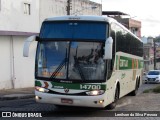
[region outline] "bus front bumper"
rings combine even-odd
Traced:
[[[60,95],[54,94],[44,93],[36,91],[35,92],[36,98],[36,102],[44,103],[48,103],[58,105],[74,106],[92,107],[103,108],[108,104],[106,104],[107,102],[106,103],[107,98],[103,96],[107,96],[105,94],[96,96],[78,96],[64,95]]]

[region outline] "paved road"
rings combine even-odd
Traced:
[[[139,94],[136,96],[127,96],[120,99],[117,106],[114,110],[110,111],[102,109],[85,108],[75,107],[69,107],[57,108],[53,105],[49,104],[43,104],[37,103],[32,99],[11,100],[5,101],[0,101],[0,111],[20,111],[18,112],[25,111],[30,112],[41,111],[45,111],[45,115],[46,114],[53,117],[58,116],[60,117],[56,118],[56,119],[60,120],[65,118],[62,117],[68,115],[74,117],[84,117],[82,118],[76,118],[79,119],[88,119],[86,120],[95,119],[106,119],[105,116],[107,116],[115,114],[116,113],[112,111],[159,111],[160,109],[160,102],[159,104],[160,95],[158,94],[141,94],[143,90],[157,86],[157,84],[143,84],[140,89]],[[114,117],[115,120],[128,120],[128,118],[120,118]],[[150,119],[156,120],[160,119],[160,118],[151,118],[150,116]],[[142,119],[149,120],[148,118],[141,117],[140,120]],[[70,119],[72,118],[68,117],[64,119]],[[109,120],[114,118],[107,118],[107,120],[109,119]],[[148,102],[153,102],[149,104]],[[98,118],[101,116],[103,118]],[[135,120],[137,119],[129,118]],[[49,117],[46,119],[50,119]],[[158,101],[157,99],[158,97]]]

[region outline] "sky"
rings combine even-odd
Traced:
[[[105,11],[120,11],[129,14],[131,18],[137,20],[141,21],[142,26],[141,31],[141,36],[149,37],[150,36],[155,37],[160,35],[160,11],[159,13],[160,1],[158,0],[90,0],[92,1],[100,3],[102,2],[102,10]]]

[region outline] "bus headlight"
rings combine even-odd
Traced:
[[[36,86],[35,89],[36,90],[40,92],[46,93],[50,90],[40,87]]]
[[[94,96],[98,95],[101,95],[106,91],[102,90],[92,90],[94,91],[89,91],[85,93],[88,95]]]

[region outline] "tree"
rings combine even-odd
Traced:
[[[154,39],[155,42],[160,42],[160,36],[158,36],[155,38]]]

